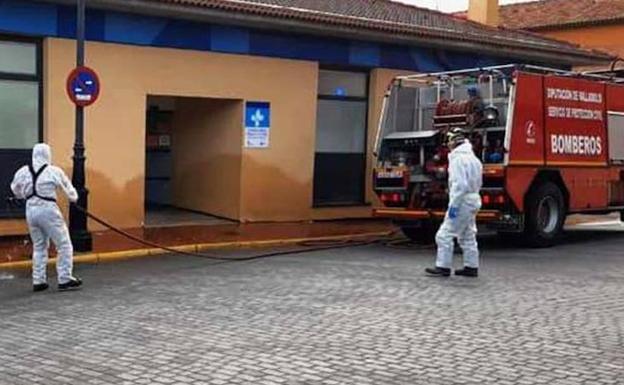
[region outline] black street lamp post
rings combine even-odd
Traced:
[[[86,187],[85,165],[84,126],[84,107],[76,105],[75,137],[73,161],[73,169],[72,182],[76,188],[79,196],[77,205],[84,209],[88,209],[88,191]],[[70,205],[69,229],[72,241],[75,250],[83,252],[92,250],[92,238],[90,233],[87,228],[87,216],[84,211],[77,209],[76,205]],[[77,0],[77,34],[76,38],[77,46],[77,67],[84,66],[85,15],[86,0]]]

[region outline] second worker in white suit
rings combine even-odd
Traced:
[[[437,255],[435,267],[425,269],[429,275],[446,277],[450,276],[453,258],[454,241],[456,237],[463,253],[464,268],[455,271],[455,275],[474,277],[478,276],[479,260],[479,254],[477,238],[476,216],[481,207],[481,198],[479,193],[482,186],[482,164],[475,155],[471,144],[462,129],[456,128],[449,131],[447,138],[449,147],[451,151],[449,155],[448,181],[449,199],[448,209],[444,221],[436,235]]]

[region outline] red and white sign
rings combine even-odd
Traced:
[[[83,107],[89,106],[96,102],[99,96],[101,87],[99,78],[95,71],[88,67],[82,66],[74,69],[68,76],[66,84],[66,90],[69,98],[76,106]]]
[[[601,163],[606,162],[605,85],[600,83],[580,79],[546,76],[544,80],[544,91],[547,162],[584,162]]]

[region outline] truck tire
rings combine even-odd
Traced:
[[[563,194],[557,185],[551,182],[546,182],[541,184],[531,191],[527,199],[525,219],[526,220],[525,239],[530,246],[538,248],[552,247],[561,235],[566,216],[566,212]]]
[[[419,222],[412,225],[402,224],[400,228],[404,235],[408,238],[413,242],[419,244],[430,244],[434,243],[435,239],[436,229],[434,223],[429,221],[424,222]]]

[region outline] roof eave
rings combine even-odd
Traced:
[[[562,29],[579,28],[587,27],[600,26],[611,25],[624,23],[624,17],[617,17],[615,18],[599,20],[594,20],[571,22],[567,22],[555,24],[550,24],[533,26],[523,27],[516,27],[519,29],[523,28],[527,30],[534,31],[550,31]]]
[[[278,30],[361,40],[367,40],[390,43],[401,43],[412,45],[454,49],[464,51],[476,51],[498,56],[561,65],[588,65],[605,63],[613,59],[609,56],[575,49],[555,49],[533,45],[529,48],[519,45],[504,44],[494,41],[485,42],[466,39],[458,39],[438,31],[424,29],[418,32],[401,34],[323,23],[313,23],[290,18],[282,18],[244,13],[235,13],[222,10],[161,3],[147,2],[143,0],[89,0],[89,7],[189,20],[264,29]],[[73,5],[76,0],[43,0],[49,2]]]

